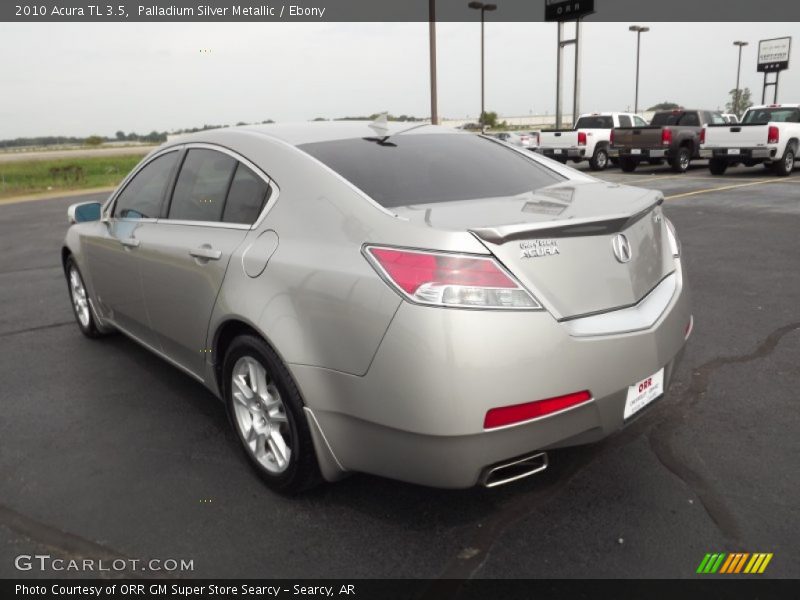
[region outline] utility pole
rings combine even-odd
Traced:
[[[638,114],[639,110],[639,89],[640,67],[640,54],[641,34],[650,31],[649,27],[633,25],[629,27],[629,31],[636,32],[637,34],[636,68],[635,89],[635,105],[634,112]]]
[[[748,45],[748,42],[744,41],[734,41],[733,44],[738,47],[738,60],[737,75],[733,111],[738,116],[740,116],[740,99],[741,95],[740,88],[740,78],[742,54],[743,47]]]
[[[438,109],[437,86],[437,67],[436,44],[436,29],[435,0],[429,0],[429,43],[430,65],[431,106],[431,122],[434,126],[439,124]]]
[[[485,41],[484,34],[485,12],[497,10],[497,4],[487,4],[482,2],[474,1],[469,3],[468,7],[472,9],[480,10],[481,14],[481,108],[480,117],[481,133],[485,133]]]

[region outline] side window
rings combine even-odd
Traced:
[[[634,116],[633,118],[635,126],[638,127],[644,127],[648,126],[648,124],[645,120],[638,116]]]
[[[229,223],[235,223],[251,225],[256,221],[268,199],[271,188],[264,180],[243,164],[239,163],[230,188],[224,210],[222,221]]]
[[[619,115],[619,121],[620,127],[631,127],[632,125],[631,119],[629,116],[625,115]]]
[[[226,194],[237,163],[235,159],[225,154],[213,150],[196,148],[188,151],[180,171],[173,194],[168,218],[174,220],[217,222],[221,220]]]
[[[114,209],[114,217],[131,219],[158,218],[165,191],[180,152],[173,151],[156,158],[143,167],[126,186],[117,198]]]

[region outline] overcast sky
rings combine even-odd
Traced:
[[[0,50],[4,58],[0,90],[0,139],[44,135],[113,135],[118,130],[141,133],[241,121],[293,121],[366,114],[387,110],[394,114],[429,116],[428,24],[424,23],[288,23],[241,24],[137,23],[20,24],[0,23]],[[732,40],[749,40],[743,59],[742,86],[752,89],[755,101],[760,101],[762,76],[755,71],[758,39],[794,36],[792,68],[782,74],[779,101],[800,103],[800,23],[641,23],[652,28],[642,38],[641,109],[666,100],[700,108],[722,108],[735,84],[737,54]],[[486,106],[504,116],[554,113],[556,24],[486,22]],[[634,107],[635,35],[627,31],[629,23],[584,23],[581,109],[585,111],[620,110]],[[438,28],[439,106],[440,117],[476,117],[480,108],[480,29],[477,23],[439,23]]]

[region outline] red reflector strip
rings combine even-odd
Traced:
[[[484,429],[490,429],[538,418],[590,401],[592,397],[588,390],[566,395],[522,404],[491,409],[487,412],[484,423]]]

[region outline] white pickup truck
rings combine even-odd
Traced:
[[[701,134],[700,157],[709,159],[709,167],[712,174],[723,175],[729,166],[741,164],[752,166],[762,163],[780,176],[787,176],[791,174],[800,149],[800,104],[775,104],[748,108],[739,124],[707,125]]]
[[[538,152],[548,157],[565,163],[569,160],[576,162],[589,161],[591,169],[597,171],[604,170],[609,162],[609,151],[611,132],[614,127],[647,127],[647,123],[643,118],[636,114],[613,112],[582,114],[575,125],[574,129],[568,130],[544,130],[540,131]]]

